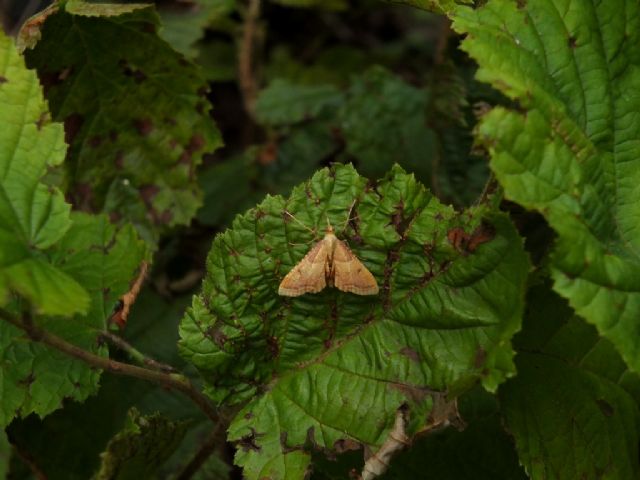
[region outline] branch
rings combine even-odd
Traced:
[[[257,31],[257,24],[260,14],[260,0],[250,0],[244,17],[242,34],[238,51],[238,65],[239,83],[245,109],[249,115],[253,118],[258,86],[255,76],[254,53],[256,45]]]
[[[174,373],[177,371],[171,366],[155,360],[147,356],[138,350],[122,338],[108,331],[98,333],[100,338],[126,353],[137,363],[165,373]]]
[[[175,479],[177,480],[189,480],[199,471],[206,461],[215,451],[221,440],[220,434],[224,432],[227,422],[218,422],[218,423],[211,433],[206,437],[195,454],[187,464],[182,469]],[[222,443],[224,443],[224,438],[222,438]]]
[[[405,408],[401,407],[396,412],[396,416],[394,426],[384,443],[376,453],[366,460],[361,476],[361,480],[372,480],[379,477],[387,471],[391,458],[398,452],[403,449],[412,442],[406,433],[406,427],[407,421],[406,416],[407,412]]]
[[[22,321],[3,309],[0,309],[0,317],[26,333],[33,342],[40,342],[69,356],[82,361],[90,365],[112,373],[137,378],[158,384],[169,389],[174,389],[189,397],[212,422],[218,423],[219,415],[204,395],[194,387],[188,378],[180,374],[163,372],[115,361],[89,352],[57,336],[42,329],[35,325],[29,314],[23,314]]]

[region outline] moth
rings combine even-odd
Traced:
[[[346,244],[335,236],[333,228],[329,225],[326,230],[324,238],[316,243],[302,260],[286,275],[280,284],[278,292],[281,296],[295,297],[308,293],[318,293],[327,286],[334,286],[340,290],[361,295],[374,295],[379,292],[379,288],[373,275],[350,250]]]

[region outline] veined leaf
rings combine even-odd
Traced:
[[[90,308],[86,314],[63,319],[56,317],[37,317],[36,322],[49,331],[86,350],[103,355],[107,353],[105,348],[97,343],[97,333],[105,329],[107,320],[120,296],[128,290],[130,282],[144,255],[145,248],[131,226],[118,231],[105,216],[93,216],[78,213],[71,216],[72,225],[56,245],[46,251],[46,258],[51,266],[78,283],[82,284],[90,296]],[[0,321],[0,391],[2,399],[0,403],[0,426],[4,426],[16,415],[25,416],[33,412],[43,416],[59,408],[64,397],[82,401],[97,389],[100,373],[83,362],[73,360],[64,354],[29,340],[23,331],[4,321]],[[73,305],[66,305],[69,311],[73,311]]]
[[[505,0],[492,0],[476,11],[462,7],[455,13],[454,29],[468,35],[462,46],[479,64],[478,79],[490,83],[520,104],[524,112],[497,107],[485,116],[479,129],[479,138],[492,154],[491,166],[508,197],[528,208],[541,212],[558,235],[552,262],[554,289],[567,299],[575,311],[612,342],[633,370],[640,371],[640,263],[640,199],[638,159],[640,155],[640,53],[640,6],[636,0],[614,0],[603,2],[556,0],[529,0],[521,9],[517,3]]]
[[[29,300],[37,311],[48,314],[67,315],[88,311],[89,296],[82,286],[71,277],[49,263],[43,252],[61,239],[70,227],[69,206],[58,189],[45,185],[41,180],[48,168],[61,164],[65,153],[62,125],[52,123],[35,74],[26,69],[11,40],[0,32],[0,122],[0,230],[0,305],[6,305],[11,291],[18,292]]]
[[[36,68],[45,88],[54,119],[65,122],[66,138],[70,145],[66,163],[70,193],[77,207],[97,212],[107,204],[113,217],[131,214],[130,220],[142,226],[141,231],[152,232],[166,225],[185,224],[192,218],[199,204],[199,193],[193,173],[203,154],[221,145],[220,135],[208,113],[210,108],[206,95],[206,85],[198,70],[157,36],[158,20],[152,8],[133,8],[129,5],[91,4],[77,0],[71,4],[61,4],[58,11],[45,18],[40,39],[33,49],[25,52],[29,66]],[[121,196],[123,204],[108,198],[114,184],[119,183],[134,190],[136,196]],[[135,204],[144,207],[145,217],[141,219]]]
[[[616,479],[637,478],[640,473],[637,454],[640,437],[640,377],[629,370],[610,342],[599,337],[594,327],[575,316],[564,300],[545,287],[534,287],[527,298],[529,307],[522,331],[516,338],[518,375],[500,387],[500,402],[509,430],[515,437],[520,460],[531,478],[565,479],[590,478]]]
[[[246,214],[235,219],[231,229],[216,238],[207,261],[208,271],[202,289],[181,324],[181,353],[202,371],[209,384],[207,393],[216,400],[231,403],[252,399],[233,421],[228,438],[240,443],[236,461],[244,467],[247,478],[302,478],[310,459],[302,448],[309,440],[319,447],[331,449],[343,438],[375,448],[381,446],[401,403],[411,405],[411,434],[424,425],[433,398],[448,393],[450,400],[480,379],[491,390],[513,372],[509,337],[519,328],[524,284],[529,263],[511,222],[485,205],[460,213],[440,204],[412,177],[397,167],[377,185],[370,185],[349,165],[320,170],[310,181],[295,188],[290,198],[270,197]],[[278,283],[322,235],[329,220],[339,238],[349,242],[355,253],[376,278],[382,290],[378,296],[362,297],[327,288],[319,294],[290,299],[277,296]]]

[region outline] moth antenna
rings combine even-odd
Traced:
[[[292,214],[289,211],[285,210],[284,209],[284,214],[286,214],[287,215],[297,223],[307,230],[314,234],[316,234],[315,233],[314,229],[310,228],[304,224],[304,223],[299,220]]]
[[[343,232],[346,230],[347,226],[351,220],[351,214],[355,205],[357,201],[357,199],[354,199],[349,208],[347,217],[345,222],[341,230]]]

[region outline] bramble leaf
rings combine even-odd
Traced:
[[[383,0],[388,3],[403,4],[409,5],[421,9],[436,13],[448,13],[455,9],[460,4],[473,4],[473,0]]]
[[[221,145],[220,135],[208,114],[210,106],[206,97],[206,85],[198,69],[173,50],[155,34],[159,20],[151,8],[134,8],[130,5],[91,4],[78,0],[47,17],[41,31],[42,38],[33,49],[25,52],[29,66],[36,68],[44,86],[54,119],[65,122],[66,138],[70,146],[65,165],[68,174],[69,192],[76,206],[84,210],[99,211],[107,207],[113,218],[127,215],[153,243],[161,227],[189,223],[199,204],[199,193],[193,172],[204,154]],[[131,195],[123,195],[122,189],[133,191]]]
[[[159,414],[143,417],[134,407],[129,413],[126,423],[122,431],[113,437],[102,455],[102,464],[94,479],[99,480],[123,480],[151,478],[166,458],[170,456],[178,446],[183,437],[186,430],[187,423],[170,421]]]
[[[557,0],[530,0],[522,10],[513,1],[493,0],[476,12],[462,7],[456,12],[454,29],[468,35],[462,46],[480,65],[477,79],[488,82],[519,103],[525,112],[498,107],[485,116],[479,130],[480,141],[488,148],[492,156],[491,165],[508,198],[543,214],[558,236],[552,258],[554,289],[567,299],[575,311],[612,342],[633,370],[640,371],[640,321],[640,227],[638,208],[640,196],[637,162],[640,157],[640,98],[640,54],[637,47],[640,37],[640,6],[635,0],[615,0],[605,3]]]
[[[516,357],[518,375],[500,387],[500,401],[509,431],[514,435],[520,459],[531,478],[575,479],[580,478],[637,478],[640,472],[637,457],[637,450],[640,437],[640,412],[639,407],[640,377],[630,371],[610,342],[599,337],[594,327],[575,316],[564,300],[548,289],[541,286],[533,289],[527,298],[529,307],[522,331],[515,339],[519,352]]]
[[[120,296],[129,289],[129,284],[145,254],[145,248],[131,226],[117,230],[104,215],[98,216],[76,213],[71,216],[72,223],[70,228],[57,244],[46,251],[46,257],[52,267],[84,286],[90,297],[90,305],[87,313],[64,319],[57,317],[37,317],[37,323],[49,331],[86,350],[102,355],[106,355],[106,348],[98,343],[97,334],[105,329],[109,318]],[[5,425],[16,415],[23,416],[33,413],[43,416],[59,408],[64,397],[82,401],[96,390],[100,373],[83,362],[73,360],[64,354],[36,342],[31,342],[23,331],[4,321],[0,321],[0,391],[2,398],[0,405],[0,426]],[[68,305],[69,310],[73,311],[73,305]]]
[[[42,252],[58,242],[70,226],[69,207],[59,189],[45,185],[42,180],[48,169],[61,163],[65,153],[62,125],[52,123],[35,74],[26,69],[11,40],[0,31],[0,125],[0,233],[0,307],[8,302],[10,291],[17,292],[28,299],[37,311],[48,314],[70,315],[77,312],[86,312],[89,301],[88,293],[75,280],[50,264]]]
[[[373,448],[383,443],[399,406],[405,403],[412,409],[411,434],[424,424],[434,398],[441,398],[445,391],[452,399],[479,379],[491,390],[513,372],[510,338],[519,327],[524,283],[529,263],[511,222],[485,205],[459,213],[441,204],[398,166],[374,187],[347,165],[318,171],[309,182],[296,187],[289,198],[271,197],[233,222],[232,228],[216,238],[207,260],[208,270],[202,290],[181,323],[181,354],[199,368],[208,383],[207,393],[218,402],[234,403],[251,400],[230,425],[229,439],[240,443],[236,461],[244,467],[247,478],[302,478],[310,459],[302,447],[309,441],[321,448],[332,449],[340,439],[349,439]],[[327,288],[319,294],[292,298],[278,297],[277,288],[283,277],[322,236],[328,220],[377,279],[381,291],[378,296],[362,297]]]

